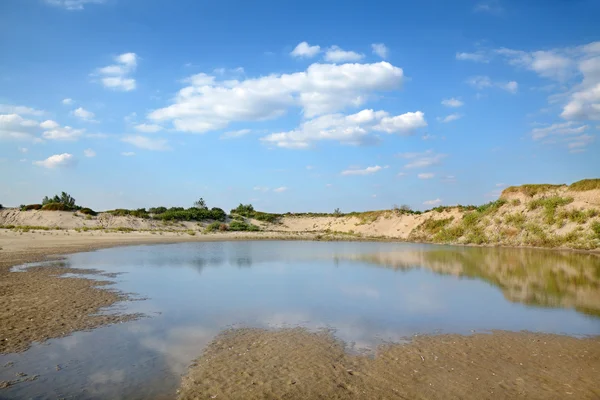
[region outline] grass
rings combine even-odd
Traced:
[[[600,179],[586,179],[575,182],[569,186],[569,190],[574,191],[585,191],[589,190],[600,189]]]
[[[555,213],[557,208],[572,203],[574,198],[564,198],[557,196],[554,196],[546,198],[542,198],[531,201],[528,205],[529,210],[536,210],[537,208],[544,207],[544,219],[547,224],[554,224],[555,220]]]
[[[232,221],[229,225],[229,230],[232,231],[258,231],[260,230],[258,226],[251,224],[243,222],[237,221]]]
[[[422,223],[420,227],[426,232],[433,235],[437,234],[444,228],[453,221],[454,217],[443,219],[436,219],[430,218],[426,220]]]
[[[591,226],[594,238],[600,240],[600,222],[595,221]]]
[[[504,220],[506,224],[516,227],[520,229],[523,228],[526,219],[524,215],[517,213],[513,214],[508,214],[506,215]]]
[[[449,243],[456,242],[464,235],[465,231],[464,227],[461,225],[457,225],[459,226],[454,226],[442,228],[434,237],[433,241],[444,243]]]
[[[558,189],[567,186],[564,184],[557,185],[553,184],[525,184],[527,185],[516,186],[512,186],[507,188],[502,191],[501,197],[507,194],[518,193],[522,193],[528,196],[533,197],[539,193],[543,193],[549,190]]]
[[[0,225],[0,229],[8,229],[17,231],[28,232],[32,230],[42,230],[46,231],[53,230],[62,230],[62,228],[56,227],[41,226],[21,225]]]

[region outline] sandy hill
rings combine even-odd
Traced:
[[[578,181],[571,185],[525,185],[506,188],[498,200],[481,206],[458,206],[438,207],[422,213],[403,210],[386,210],[336,215],[330,214],[290,214],[278,215],[275,222],[258,221],[252,218],[244,218],[267,232],[313,233],[322,239],[345,237],[361,239],[378,238],[382,239],[459,244],[552,247],[582,249],[600,249],[600,179]],[[109,213],[99,213],[96,217],[75,212],[5,209],[0,211],[0,227],[15,229],[30,229],[42,227],[56,229],[98,230],[109,229],[163,231],[192,231],[203,232],[209,222],[174,222],[128,216],[116,216]]]

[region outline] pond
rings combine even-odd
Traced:
[[[107,311],[139,312],[147,316],[139,320],[108,326],[35,345],[23,353],[0,356],[0,380],[12,380],[16,370],[39,376],[35,381],[21,383],[0,391],[0,398],[85,398],[174,399],[181,376],[207,343],[223,329],[245,326],[270,328],[300,326],[313,330],[327,329],[347,343],[349,351],[372,353],[378,344],[389,341],[402,342],[417,334],[458,333],[467,334],[498,329],[516,331],[522,330],[578,335],[600,335],[600,257],[590,254],[522,249],[473,248],[403,243],[256,241],[209,242],[123,247],[70,255],[64,261],[68,266],[122,273],[115,278],[115,289],[134,294],[144,300],[121,303]]]

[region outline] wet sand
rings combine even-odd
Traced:
[[[600,395],[600,337],[581,339],[555,335],[527,333],[498,332],[468,336],[448,335],[416,337],[407,345],[394,344],[380,347],[374,357],[348,354],[341,343],[327,333],[311,333],[301,329],[287,329],[272,331],[256,329],[239,329],[224,332],[214,339],[184,377],[178,398],[183,399],[393,399],[506,399],[518,398],[537,399],[598,399]]]

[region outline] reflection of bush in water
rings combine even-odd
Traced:
[[[357,259],[403,270],[422,267],[432,270],[438,273],[480,279],[500,287],[508,300],[544,307],[573,307],[583,313],[600,316],[600,257],[593,254],[565,253],[523,249],[465,248],[412,252],[384,253],[358,256]]]

